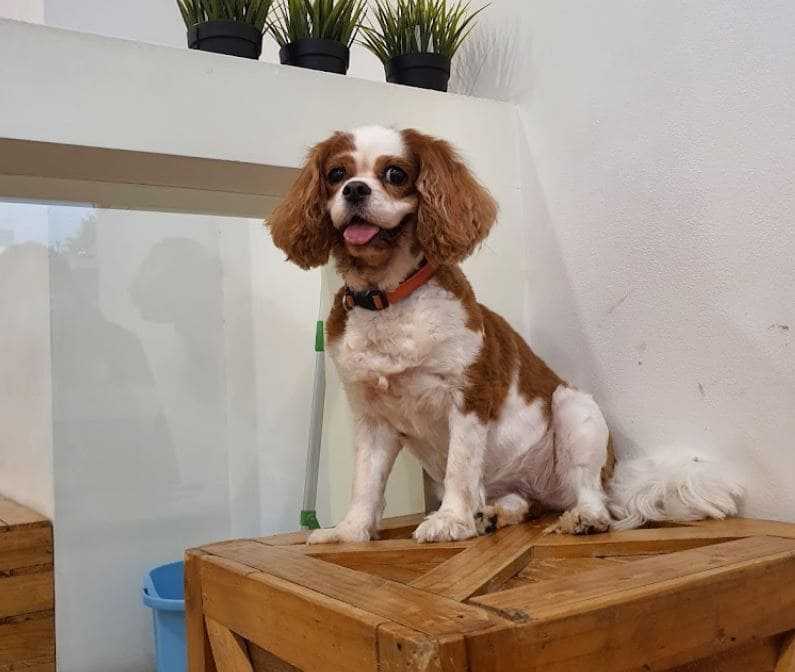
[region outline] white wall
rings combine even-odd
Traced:
[[[760,3],[741,0],[572,2],[498,0],[486,11],[488,40],[500,35],[517,47],[514,67],[497,87],[489,69],[471,89],[518,101],[523,134],[520,144],[526,221],[529,233],[525,332],[538,352],[571,381],[593,390],[607,411],[621,454],[671,444],[693,446],[720,454],[740,464],[748,485],[747,515],[795,520],[795,448],[795,181],[795,6],[785,0]]]
[[[175,0],[141,0],[131,3],[120,0],[31,0],[45,3],[44,22],[48,25],[153,43],[187,48],[186,30]],[[374,55],[358,45],[353,45],[349,72],[351,76],[384,81],[384,69]],[[269,35],[264,35],[262,61],[278,63],[278,46]]]

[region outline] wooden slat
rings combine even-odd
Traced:
[[[698,660],[671,669],[667,672],[775,672],[776,661],[778,655],[780,636],[775,636],[732,648],[715,656]]]
[[[411,539],[389,539],[362,543],[291,546],[289,550],[320,558],[326,561],[360,571],[403,583],[408,583],[452,557],[467,547],[467,542],[448,542],[436,544],[419,544]]]
[[[720,530],[724,534],[738,538],[753,536],[775,536],[786,538],[795,539],[795,524],[771,520],[744,518],[730,518],[723,520],[710,519],[680,524],[683,526],[694,527],[704,531]]]
[[[330,672],[358,672],[377,669],[377,628],[385,620],[360,609],[275,577],[262,574],[248,566],[213,556],[205,556],[199,561],[205,615],[222,624],[256,645],[302,670],[326,670]]]
[[[186,629],[188,666],[189,672],[217,672],[207,631],[203,608],[203,602],[201,580],[199,568],[201,559],[204,554],[201,550],[192,549],[186,552],[184,571],[186,611]]]
[[[51,524],[48,519],[28,508],[21,505],[6,497],[0,496],[0,521],[8,527],[47,527]]]
[[[298,668],[275,656],[271,653],[249,642],[248,645],[250,658],[253,666],[254,672],[302,672]]]
[[[56,672],[56,666],[54,658],[48,658],[46,659],[41,659],[25,661],[11,665],[0,665],[0,672]]]
[[[206,618],[206,626],[214,658],[218,672],[254,672],[249,657],[247,647],[244,640],[224,626],[210,618]]]
[[[279,547],[267,546],[253,542],[246,546],[236,546],[234,551],[215,550],[219,556],[301,586],[316,594],[353,604],[364,610],[418,631],[435,635],[464,633],[490,627],[491,622],[480,610],[401,584],[332,564]]]
[[[412,539],[383,539],[366,542],[327,544],[292,546],[289,551],[312,556],[322,556],[340,554],[355,554],[363,552],[372,553],[385,552],[383,553],[401,552],[415,555],[443,553],[447,558],[471,546],[471,542],[466,541],[446,542],[441,542],[430,544],[420,544]]]
[[[795,672],[795,632],[791,632],[786,634],[782,641],[776,667],[774,672]]]
[[[435,638],[394,623],[385,623],[380,626],[378,631],[379,661],[378,672],[464,672],[468,669],[467,656],[464,638],[460,635],[451,635]]]
[[[49,565],[53,563],[53,553],[52,530],[48,523],[42,526],[36,525],[17,528],[4,527],[0,529],[0,572],[22,568]]]
[[[5,619],[0,622],[0,665],[10,665],[15,664],[20,667],[25,661],[52,660],[54,656],[54,615],[50,612],[41,612]]]
[[[429,545],[425,545],[428,549],[423,553],[408,553],[404,551],[380,551],[374,552],[362,551],[358,553],[341,552],[313,556],[328,562],[362,572],[375,575],[385,579],[407,584],[436,568],[460,551],[456,550],[444,549],[436,549]]]
[[[573,576],[584,572],[607,567],[613,567],[625,563],[627,559],[642,559],[650,556],[621,556],[617,557],[554,558],[533,559],[514,577],[502,586],[502,590],[506,590],[561,578]]]
[[[474,541],[463,551],[411,583],[414,587],[455,600],[462,601],[472,596],[496,589],[513,576],[529,561],[533,543],[541,532],[539,525],[526,524],[503,528],[492,535],[480,537]]]
[[[488,658],[488,652],[502,647],[507,655],[490,661],[496,672],[523,670],[527,672],[559,672],[575,670],[594,672],[618,672],[643,669],[666,669],[795,627],[795,591],[781,589],[795,584],[795,541],[781,538],[756,537],[644,560],[634,563],[477,598],[472,600],[516,621],[514,633],[498,632],[489,640],[472,634],[470,648],[473,668]]]
[[[383,520],[379,532],[379,539],[389,539],[410,538],[413,531],[424,518],[426,514],[412,514]],[[257,538],[260,543],[276,546],[286,546],[300,544],[304,544],[311,532],[307,530],[293,532]]]
[[[9,576],[0,575],[0,619],[27,613],[47,611],[54,609],[54,590],[53,569],[51,565],[45,565],[34,570],[18,571]]]
[[[732,533],[719,526],[704,527],[694,526],[628,530],[587,536],[580,536],[549,534],[539,537],[533,548],[533,558],[580,557],[589,557],[670,553],[736,540],[750,535]]]

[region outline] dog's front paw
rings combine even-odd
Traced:
[[[315,530],[310,534],[307,540],[306,544],[323,544],[349,542],[362,542],[370,540],[370,533],[368,529],[342,524],[340,524],[335,527]]]
[[[595,510],[580,508],[574,508],[563,513],[556,523],[546,529],[546,533],[568,534],[575,535],[584,535],[600,533],[608,531],[610,524],[610,518],[609,513],[605,510]]]
[[[441,510],[430,515],[415,529],[413,536],[419,543],[464,540],[478,535],[473,515],[461,517],[452,512]]]

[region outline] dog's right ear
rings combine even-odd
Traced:
[[[282,203],[276,207],[266,222],[269,227],[274,244],[286,253],[288,259],[302,268],[307,269],[325,264],[328,260],[333,240],[333,228],[327,208],[328,196],[324,171],[326,160],[332,150],[348,139],[344,133],[337,133],[317,145],[309,151],[306,162]]]

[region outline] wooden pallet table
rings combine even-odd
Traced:
[[[4,497],[0,497],[0,672],[55,672],[53,545],[51,524],[48,520]]]
[[[386,520],[380,541],[307,547],[305,532],[220,543],[186,552],[186,591],[190,672],[380,671],[487,672],[607,672],[675,670],[682,672],[795,672],[795,525],[746,519],[707,522],[610,533],[588,537],[544,535],[545,520],[505,529],[493,535],[463,542],[419,545],[409,538],[421,516]]]

